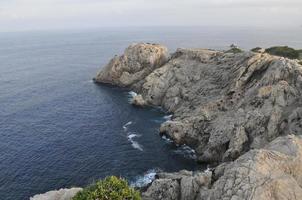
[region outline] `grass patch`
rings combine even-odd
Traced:
[[[76,194],[77,195],[71,199],[73,200],[126,200],[141,200],[141,197],[139,192],[129,186],[127,181],[124,179],[118,178],[114,176],[109,176],[111,177],[108,177],[103,180],[99,181],[94,184],[90,186],[89,186],[82,191]]]
[[[286,46],[275,46],[277,47],[272,47],[265,50],[265,52],[270,54],[273,55],[280,56],[292,59],[299,59],[301,55],[302,51],[302,50],[296,50],[290,47]]]

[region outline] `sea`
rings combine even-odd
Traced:
[[[150,182],[154,177],[155,173],[162,171],[174,172],[182,169],[193,170],[203,170],[208,166],[196,164],[194,151],[186,146],[176,146],[169,140],[160,136],[159,131],[160,124],[171,119],[172,115],[157,107],[139,108],[131,106],[129,101],[134,94],[132,91],[106,85],[97,85],[91,80],[96,74],[113,56],[122,54],[125,48],[132,43],[142,42],[159,43],[167,46],[171,53],[178,48],[206,48],[223,50],[234,44],[246,50],[257,46],[266,47],[277,45],[286,45],[297,48],[302,48],[302,27],[289,29],[257,27],[146,27],[124,27],[122,28],[102,28],[78,30],[27,31],[19,32],[0,32],[0,199],[7,200],[25,200],[36,194],[62,188],[83,187],[107,176],[114,175],[125,178],[134,186],[142,186]]]

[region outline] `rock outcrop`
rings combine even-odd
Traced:
[[[206,172],[192,172],[184,170],[174,173],[161,173],[157,174],[157,179],[153,181],[153,182],[146,192],[143,193],[143,199],[148,200],[160,199],[171,200],[180,199],[189,200],[193,200],[197,198],[199,192],[202,188],[206,189],[210,186],[212,173],[210,171]]]
[[[166,48],[159,45],[138,44],[130,46],[123,56],[114,58],[96,77],[97,82],[109,83],[134,90],[138,95],[131,103],[141,106],[160,106],[173,115],[172,119],[162,124],[160,128],[160,132],[171,138],[178,145],[186,144],[196,150],[198,162],[218,164],[211,176],[199,172],[167,175],[156,180],[144,194],[144,198],[149,199],[283,199],[302,199],[301,186],[301,159],[301,138],[292,136],[302,134],[302,67],[297,61],[267,54],[262,52],[241,52],[233,53],[203,49],[179,49],[169,57]],[[151,48],[157,47],[160,53],[147,58],[151,54],[139,50],[146,47]],[[144,65],[141,60],[140,51],[144,56],[144,60],[153,60]],[[211,180],[210,184],[205,181],[201,183],[198,179]],[[189,190],[193,195],[185,195]],[[130,52],[135,52],[132,57]]]
[[[154,44],[150,44],[140,43],[138,44],[134,44],[130,46],[125,50],[124,55],[120,56],[116,56],[110,61],[108,65],[103,68],[97,75],[94,80],[96,82],[107,83],[116,85],[124,87],[128,87],[141,81],[155,69],[159,67],[163,64],[168,61],[168,51],[166,47],[160,45]]]
[[[71,200],[78,192],[82,191],[82,188],[72,188],[70,189],[63,189],[51,191],[48,192],[43,194],[39,194],[34,196],[29,199],[32,200]]]
[[[161,125],[161,133],[166,135],[173,139],[175,143],[188,145],[196,150],[199,161],[208,163],[213,162],[232,161],[248,150],[262,147],[283,133],[290,134],[297,134],[302,131],[301,123],[302,109],[302,68],[297,61],[260,53],[247,52],[234,54],[202,49],[178,49],[167,62],[166,48],[159,45],[137,44],[129,47],[126,51],[125,55],[113,60],[130,60],[125,58],[131,58],[131,62],[123,62],[123,66],[117,68],[115,62],[110,62],[97,76],[96,80],[121,86],[128,86],[137,92],[139,99],[134,99],[134,103],[141,105],[147,105],[161,106],[169,112],[173,113],[173,119]],[[143,63],[137,55],[143,49],[156,48],[161,53],[156,56],[144,53],[143,60],[153,60],[148,63],[161,63],[148,65],[145,71],[143,66],[136,63]],[[143,76],[137,76],[137,70],[127,71],[127,76],[115,76],[111,75],[101,76],[105,74],[124,74],[124,69],[136,69],[137,65],[139,70],[144,71]],[[130,56],[131,52],[136,56]]]
[[[160,175],[152,184],[143,195],[143,199],[152,200],[206,200],[241,200],[245,199],[254,200],[269,200],[273,199],[284,200],[297,200],[302,199],[302,137],[291,136],[280,137],[276,139],[263,149],[252,150],[241,156],[235,161],[224,163],[215,168],[212,173],[210,172],[201,173],[183,172]]]

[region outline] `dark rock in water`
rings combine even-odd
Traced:
[[[270,55],[265,53],[246,52],[230,53],[204,49],[178,49],[168,61],[166,48],[159,45],[137,44],[129,47],[123,56],[114,58],[96,77],[96,82],[102,82],[130,88],[139,94],[139,100],[134,100],[137,104],[161,106],[169,112],[173,113],[173,119],[162,124],[160,131],[170,137],[177,144],[185,144],[195,149],[199,162],[212,163],[220,163],[227,162],[214,169],[213,182],[209,187],[193,184],[194,175],[185,175],[180,178],[162,178],[155,180],[145,194],[146,199],[288,199],[302,197],[301,138],[292,136],[275,138],[290,134],[300,134],[302,130],[302,95],[302,68],[298,61]],[[188,191],[194,195],[187,195]]]

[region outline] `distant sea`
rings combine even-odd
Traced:
[[[128,45],[134,42],[142,42],[161,43],[169,47],[171,52],[180,47],[225,49],[233,43],[244,49],[249,49],[257,46],[266,47],[277,45],[286,45],[302,49],[302,28],[292,29],[245,28],[211,27],[153,27],[151,28],[113,28],[89,30],[20,32],[0,33],[0,198],[4,200],[24,200],[36,194],[65,187],[84,186],[108,175],[115,175],[125,177],[133,184],[139,185],[149,180],[157,170],[176,171],[182,169],[202,169],[206,167],[197,165],[194,160],[194,153],[186,147],[176,147],[169,141],[160,137],[158,131],[160,124],[171,117],[158,108],[151,108],[141,109],[132,107],[128,102],[131,95],[128,90],[94,84],[91,80],[99,69],[103,66],[116,54],[121,54]]]

